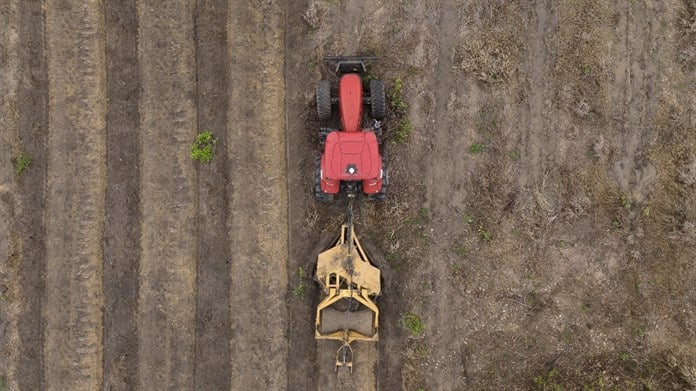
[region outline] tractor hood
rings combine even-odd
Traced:
[[[337,132],[328,133],[326,140],[324,156],[322,167],[325,177],[345,181],[351,181],[371,179],[381,177],[381,156],[379,155],[377,139],[374,133],[370,131],[352,132]]]

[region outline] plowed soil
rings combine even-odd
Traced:
[[[696,388],[696,1],[691,0],[423,1],[402,0],[198,1],[9,0],[0,2],[0,390],[400,390],[683,390]],[[383,279],[379,343],[355,343],[355,371],[333,371],[337,343],[314,340],[314,310],[319,293],[311,275],[321,239],[336,232],[345,218],[345,203],[321,204],[312,199],[313,161],[319,149],[314,89],[318,80],[336,77],[321,58],[331,55],[377,55],[367,75],[384,81],[389,96],[383,146],[390,172],[389,194],[384,204],[358,202],[355,209],[356,232],[376,252]],[[190,149],[196,134],[209,129],[218,141],[210,164],[191,161]]]

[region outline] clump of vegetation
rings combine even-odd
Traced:
[[[519,160],[521,156],[520,152],[517,150],[512,150],[508,152],[507,155],[511,160]]]
[[[304,279],[304,270],[302,267],[298,267],[298,283],[293,289],[293,294],[295,297],[302,298],[305,296],[306,290],[306,285]]]
[[[408,109],[408,105],[405,101],[403,95],[403,80],[397,77],[389,94],[389,97],[391,104],[392,109],[398,114],[401,115],[405,114]]]
[[[484,224],[479,224],[478,229],[478,233],[482,240],[486,241],[490,241],[492,236],[491,232],[486,229],[483,225]]]
[[[539,375],[534,377],[533,381],[535,390],[544,391],[559,391],[563,390],[562,386],[556,383],[556,381],[559,376],[559,371],[553,367],[546,375]]]
[[[417,336],[421,334],[425,328],[424,324],[421,318],[416,314],[412,312],[408,312],[402,316],[402,320],[403,324],[407,331],[409,331],[412,336]]]
[[[197,135],[195,140],[191,148],[191,159],[203,163],[209,163],[212,159],[214,155],[214,147],[217,141],[214,137],[210,131],[206,130]]]
[[[15,159],[14,164],[15,172],[16,176],[21,176],[23,173],[33,161],[33,157],[28,153],[23,151]]]
[[[481,143],[474,143],[476,144],[472,144],[469,148],[469,152],[473,154],[477,154],[483,151],[487,148],[486,145],[485,145]]]
[[[413,129],[413,126],[406,116],[409,107],[404,99],[403,92],[403,80],[397,77],[388,95],[389,101],[393,112],[399,120],[398,125],[396,125],[396,133],[394,134],[393,141],[398,144],[403,143],[407,140]]]
[[[474,126],[477,132],[484,134],[490,134],[499,129],[501,118],[501,109],[499,104],[492,104],[482,107],[478,112],[474,121]]]
[[[452,248],[452,252],[461,258],[463,258],[467,255],[468,251],[467,251],[466,247],[462,246],[457,246]]]
[[[395,134],[394,138],[394,142],[399,144],[405,142],[408,138],[413,129],[411,122],[407,119],[403,119],[399,124],[397,128],[397,132]]]

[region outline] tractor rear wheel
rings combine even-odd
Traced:
[[[331,194],[324,193],[321,188],[321,157],[315,157],[315,172],[314,191],[314,195],[316,200],[323,202],[329,202],[333,201],[334,196]]]
[[[370,80],[370,91],[371,113],[372,117],[376,119],[381,120],[385,117],[385,92],[384,87],[381,81],[377,80]]]
[[[324,120],[331,118],[331,93],[330,82],[327,80],[320,80],[317,87],[316,94],[317,111],[319,119]]]

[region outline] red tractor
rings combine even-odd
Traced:
[[[341,128],[323,127],[319,134],[322,155],[316,159],[314,195],[318,200],[326,202],[333,200],[334,196],[343,193],[352,198],[361,193],[365,194],[369,200],[384,201],[388,179],[384,158],[378,150],[382,133],[380,121],[385,117],[385,95],[383,83],[377,80],[362,80],[366,70],[366,63],[376,60],[376,57],[326,57],[325,60],[335,64],[335,72],[339,75],[338,86],[334,89],[328,79],[319,81],[316,94],[317,112],[320,120],[327,121],[332,120],[332,107],[337,104]],[[369,106],[369,127],[363,128],[363,106]],[[363,84],[368,88],[366,92],[363,88]]]

